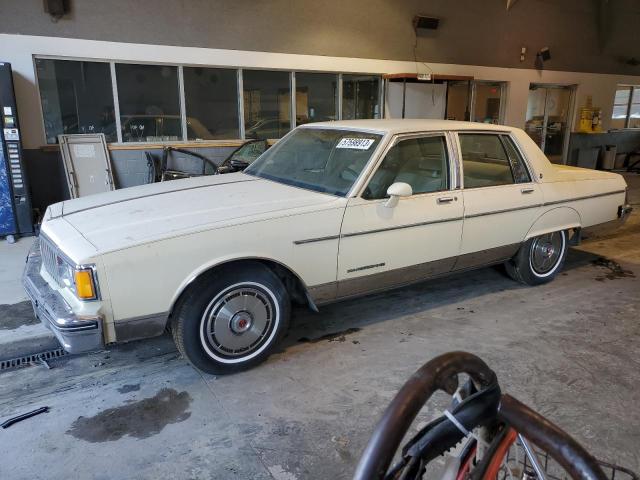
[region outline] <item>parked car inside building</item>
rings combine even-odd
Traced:
[[[178,348],[195,366],[207,372],[228,373],[248,368],[266,359],[288,328],[292,300],[315,309],[320,305],[471,268],[504,263],[511,277],[530,286],[548,282],[561,270],[569,244],[579,242],[581,229],[619,221],[628,214],[625,180],[618,174],[552,165],[527,135],[518,128],[461,122],[404,120],[364,120],[308,124],[294,130],[241,173],[188,179],[127,189],[54,204],[46,212],[39,243],[30,254],[23,281],[41,320],[52,329],[69,352],[100,349],[106,344],[159,335],[170,325]]]

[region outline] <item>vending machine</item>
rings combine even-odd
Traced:
[[[24,170],[24,164],[22,154],[20,125],[18,120],[11,65],[0,61],[0,215],[0,237],[5,237],[10,243],[14,242],[16,236],[33,234],[32,210],[27,180]]]

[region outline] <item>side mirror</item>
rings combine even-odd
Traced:
[[[394,208],[398,204],[400,197],[410,197],[413,193],[412,188],[409,184],[402,182],[396,182],[389,186],[387,190],[387,194],[389,198],[385,204],[385,207],[390,208]]]

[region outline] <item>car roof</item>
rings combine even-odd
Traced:
[[[358,130],[364,131],[395,134],[404,133],[429,131],[470,130],[497,131],[508,132],[513,130],[513,127],[483,123],[460,121],[444,120],[422,119],[369,119],[365,120],[345,120],[313,123],[303,125],[302,128],[328,128]]]

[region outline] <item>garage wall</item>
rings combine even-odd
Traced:
[[[616,87],[618,83],[640,84],[640,76],[571,72],[493,67],[470,65],[431,63],[427,66],[410,61],[403,61],[274,53],[125,43],[36,36],[0,34],[0,59],[12,63],[19,113],[22,125],[28,125],[27,129],[23,128],[23,141],[25,149],[35,149],[45,144],[41,110],[36,84],[33,56],[37,55],[89,59],[100,59],[147,63],[245,67],[273,69],[371,73],[431,72],[452,75],[468,75],[480,80],[508,81],[506,99],[505,124],[522,128],[525,122],[529,85],[534,82],[556,84],[577,85],[575,112],[585,101],[587,95],[592,95],[594,105],[603,107],[604,128],[608,129]]]
[[[44,13],[42,0],[2,1],[0,5],[0,33],[11,33],[150,44],[397,60],[418,60],[431,62],[521,68],[532,68],[536,51],[545,46],[551,47],[552,59],[545,67],[550,70],[629,74],[637,74],[639,68],[625,64],[623,59],[637,56],[637,27],[640,23],[640,3],[634,0],[517,0],[508,12],[505,0],[405,0],[401,1],[379,0],[301,0],[294,2],[287,0],[199,0],[177,1],[137,0],[70,0],[72,12],[55,23]],[[423,33],[416,39],[411,22],[416,13],[442,18],[439,30],[432,33]],[[528,47],[529,53],[525,62],[519,63],[520,46]]]

